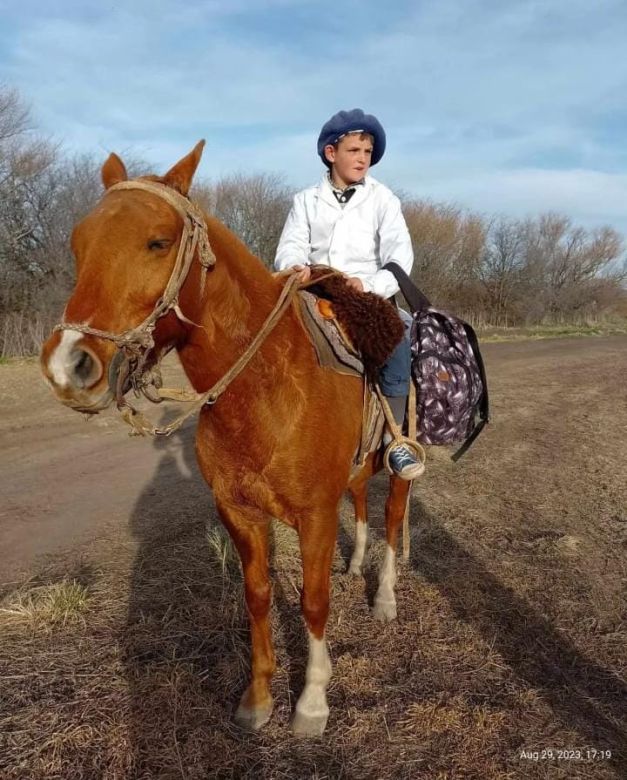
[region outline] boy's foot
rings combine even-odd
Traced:
[[[399,444],[391,449],[389,455],[389,464],[395,475],[405,480],[412,480],[422,475],[425,469],[424,463],[417,459],[411,449],[405,445]]]

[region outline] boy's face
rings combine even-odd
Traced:
[[[332,165],[332,178],[335,183],[343,187],[348,186],[362,179],[367,173],[370,165],[373,148],[372,140],[366,135],[355,134],[345,136],[341,138],[336,149],[333,145],[326,145],[325,152],[327,159]]]

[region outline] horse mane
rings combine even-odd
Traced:
[[[363,358],[367,371],[372,374],[387,360],[403,337],[404,327],[394,306],[389,302],[372,293],[358,292],[347,285],[345,277],[340,273],[329,277],[329,268],[315,265],[312,269],[312,278],[325,277],[310,288],[311,292],[332,301],[336,317]],[[229,285],[219,271],[211,273],[213,284],[213,305],[222,309],[222,315],[236,333],[242,329],[241,324],[255,306],[263,310],[272,306],[279,293],[281,282],[245,244],[237,235],[214,216],[203,211],[207,228],[207,234],[214,251],[228,267]],[[140,178],[171,187],[164,177],[151,175]],[[230,285],[234,283],[238,287],[236,295]],[[254,292],[254,300],[250,293],[251,288]]]

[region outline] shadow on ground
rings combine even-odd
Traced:
[[[414,501],[412,523],[421,529],[419,543],[412,546],[410,566],[418,575],[437,587],[458,619],[478,630],[500,655],[516,677],[544,697],[561,723],[579,735],[580,741],[574,748],[590,747],[612,752],[611,764],[627,773],[625,718],[627,686],[615,671],[599,665],[576,648],[566,635],[510,588],[505,586],[447,532],[419,501]],[[551,734],[546,734],[546,747],[552,747]]]
[[[300,776],[353,777],[359,773],[360,741],[347,742],[333,720],[323,740],[302,743],[290,737],[289,715],[303,681],[306,647],[295,593],[287,594],[274,576],[275,622],[279,668],[275,688],[277,711],[262,734],[248,735],[235,728],[231,719],[248,676],[249,646],[239,564],[228,547],[208,541],[208,532],[220,524],[208,489],[198,471],[195,460],[193,427],[186,427],[170,438],[154,441],[163,453],[156,473],[139,498],[130,523],[138,547],[131,575],[127,622],[119,639],[130,698],[129,719],[133,777],[238,777],[247,778]],[[459,620],[471,625],[491,642],[515,677],[540,693],[563,724],[580,735],[582,744],[613,751],[612,766],[625,771],[625,735],[620,726],[627,690],[612,670],[603,668],[577,650],[569,639],[528,603],[503,584],[453,538],[421,504],[414,502],[412,525],[420,527],[419,542],[413,544],[410,566],[415,575],[438,588]],[[387,766],[385,776],[407,777],[400,754],[398,767]],[[348,558],[349,541],[343,533],[339,540],[343,555]],[[374,572],[368,572],[369,593],[376,585]],[[412,691],[407,704],[420,699],[420,689]],[[364,645],[359,654],[367,656],[371,649]]]

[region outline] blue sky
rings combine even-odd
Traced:
[[[17,88],[31,106],[38,129],[63,143],[66,149],[105,157],[109,151],[143,157],[161,173],[203,137],[208,141],[199,175],[213,179],[230,173],[277,172],[292,186],[304,186],[318,179],[321,169],[314,147],[321,124],[335,111],[358,106],[379,117],[388,134],[388,151],[372,175],[409,195],[454,203],[476,211],[521,216],[554,209],[585,225],[611,224],[627,235],[627,4],[622,0],[426,0],[314,2],[310,0],[186,0],[138,0],[126,3],[113,0],[0,0],[0,81]]]

